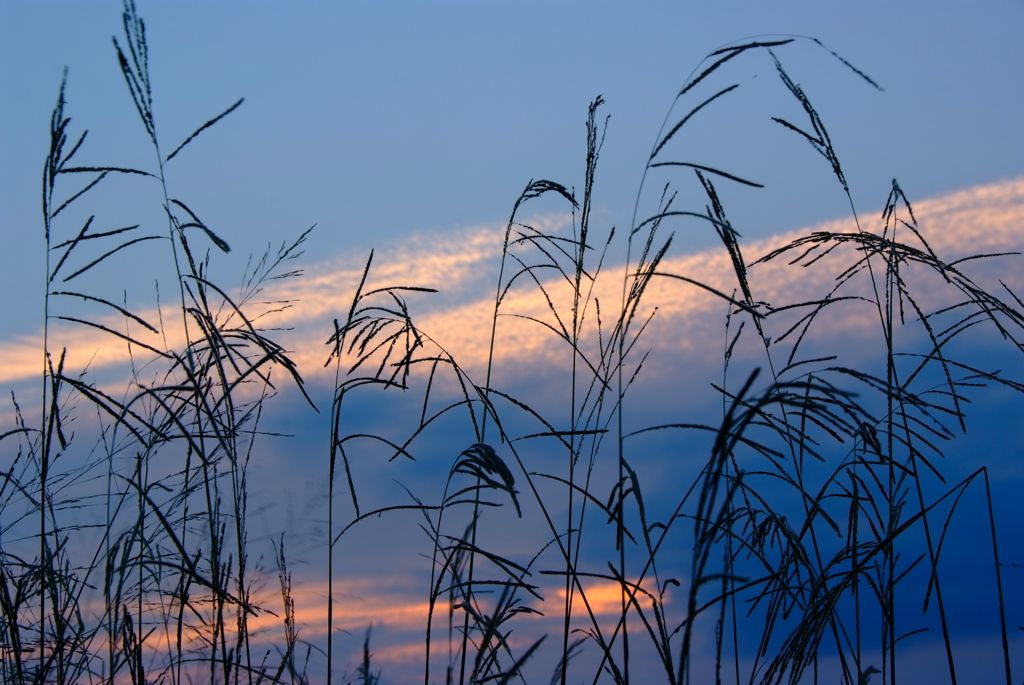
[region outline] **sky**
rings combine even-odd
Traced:
[[[274,321],[302,371],[322,415],[309,411],[295,392],[283,389],[270,425],[297,438],[266,442],[258,454],[259,526],[264,546],[286,529],[293,536],[296,582],[308,637],[317,636],[324,589],[314,570],[322,553],[324,408],[334,376],[321,370],[332,318],[342,316],[372,248],[375,282],[437,288],[438,295],[408,295],[419,325],[481,378],[501,242],[513,203],[531,179],[551,179],[583,195],[587,104],[603,95],[598,121],[607,125],[596,176],[592,223],[602,237],[615,225],[619,237],[655,207],[664,181],[675,183],[679,206],[702,212],[706,203],[691,175],[643,171],[663,123],[678,121],[698,100],[672,108],[673,98],[708,53],[725,45],[779,34],[815,37],[873,79],[875,88],[811,40],[782,47],[776,54],[819,111],[839,154],[857,214],[874,225],[896,178],[936,250],[958,256],[1024,248],[1024,139],[1019,133],[1024,80],[1024,2],[997,2],[707,3],[698,8],[679,3],[407,3],[139,2],[147,27],[157,127],[166,152],[243,96],[242,106],[194,140],[167,168],[169,188],[233,248],[212,258],[216,275],[232,285],[241,279],[249,255],[296,239],[314,225],[295,264],[305,274],[276,284],[273,297],[292,302]],[[121,35],[119,2],[0,2],[0,218],[6,245],[0,257],[0,285],[4,293],[0,380],[5,392],[31,393],[38,355],[45,266],[38,190],[62,69],[69,67],[66,97],[74,131],[90,130],[79,163],[151,169],[155,160],[119,72],[110,35]],[[810,226],[852,231],[851,205],[822,156],[771,117],[803,122],[801,109],[785,91],[769,56],[761,52],[723,68],[717,87],[740,86],[693,118],[665,151],[674,159],[717,168],[765,185],[757,188],[715,180],[751,261]],[[370,523],[353,531],[345,545],[374,552],[349,556],[340,577],[353,604],[338,648],[355,653],[367,622],[374,621],[377,651],[397,683],[415,669],[424,595],[408,591],[426,570],[422,532],[407,518],[402,525]],[[706,387],[722,378],[722,302],[664,281],[648,294],[660,309],[647,337],[654,370],[638,386],[630,425],[712,417],[722,404]],[[558,412],[566,381],[564,351],[523,320],[504,320],[496,379],[545,410]],[[964,478],[975,464],[990,463],[1009,521],[1019,513],[1008,495],[1021,485],[1019,407],[998,393],[978,402],[963,460],[948,467]],[[166,300],[174,282],[166,259],[154,250],[111,259],[106,274],[80,280],[154,318],[157,285]],[[162,231],[160,197],[149,179],[119,178],[96,190],[79,223],[93,213],[105,229],[138,223]],[[681,220],[664,229],[675,233],[665,269],[731,289],[727,256],[707,223]],[[412,482],[433,498],[438,472],[424,461],[401,470],[374,464],[357,469],[369,502],[395,502]],[[69,329],[70,364],[89,367],[95,382],[113,387],[124,380],[124,351],[81,329]],[[871,359],[870,317],[862,312],[831,321],[807,346],[835,347],[855,360]],[[764,265],[755,297],[774,302],[827,289],[830,276]],[[416,407],[412,400],[373,398],[353,409],[352,421],[387,432]],[[668,504],[677,443],[651,437],[650,501]],[[566,204],[546,198],[525,204],[519,218],[570,236],[574,218]],[[972,274],[1024,287],[1010,257]],[[529,293],[513,293],[506,306],[521,314],[543,317],[545,303]],[[621,287],[621,241],[610,250],[605,301]],[[1020,365],[983,341],[965,349],[968,359]],[[992,643],[991,626],[967,630],[965,653],[983,654]],[[440,434],[423,437],[423,454],[451,451]],[[749,350],[738,355],[732,383],[760,358]],[[532,542],[498,525],[495,532],[524,549]],[[1024,612],[1020,594],[1014,596],[1017,626]],[[953,548],[970,557],[969,535]],[[922,643],[918,660],[928,663],[929,643]]]

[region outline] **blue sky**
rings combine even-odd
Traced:
[[[1017,132],[1024,57],[1019,43],[1024,7],[1006,0],[968,6],[955,2],[822,4],[818,3],[717,3],[693,8],[677,3],[522,3],[479,6],[468,3],[402,3],[388,10],[369,3],[302,3],[285,8],[275,3],[155,3],[139,8],[149,25],[157,123],[169,147],[242,96],[244,105],[169,171],[180,194],[202,210],[206,221],[260,245],[318,224],[312,243],[319,254],[359,251],[409,234],[504,221],[512,201],[530,178],[548,178],[573,186],[582,173],[583,125],[589,100],[603,93],[611,119],[599,180],[597,208],[608,223],[627,224],[643,164],[675,91],[704,55],[725,43],[760,34],[786,33],[816,36],[877,80],[886,91],[874,91],[820,51],[800,45],[787,58],[796,78],[819,107],[846,165],[855,200],[866,208],[880,207],[892,178],[898,178],[913,199],[1019,175],[1024,144]],[[88,159],[143,165],[152,160],[117,68],[110,38],[120,27],[118,2],[5,2],[0,4],[2,37],[0,205],[9,240],[27,241],[5,251],[1,271],[5,290],[27,277],[17,266],[39,256],[31,241],[38,237],[38,171],[62,67],[70,67],[68,97],[74,124],[90,130]],[[769,121],[769,116],[793,111],[781,97],[768,59],[751,60],[731,75],[742,85],[730,102],[695,124],[690,158],[772,182],[748,220],[741,214],[751,198],[738,194],[732,215],[746,237],[754,237],[847,214],[845,199],[820,174],[811,151]],[[20,331],[32,324],[31,308],[10,312]],[[710,245],[710,236],[684,236],[695,245]]]
[[[439,296],[410,298],[421,324],[480,377],[497,250],[512,204],[530,179],[546,178],[582,189],[587,103],[601,93],[610,119],[598,169],[593,220],[600,232],[630,226],[643,168],[675,93],[711,49],[756,35],[793,34],[816,37],[878,81],[877,91],[809,40],[782,48],[778,56],[818,108],[839,153],[858,213],[875,220],[895,177],[938,236],[934,245],[955,255],[1022,248],[1024,142],[1019,126],[1024,80],[1024,2],[1002,2],[713,3],[694,9],[679,3],[406,3],[140,2],[147,25],[157,126],[166,151],[242,96],[246,103],[167,165],[169,184],[234,250],[214,262],[225,283],[237,283],[249,254],[294,238],[315,223],[299,265],[307,272],[276,291],[297,304],[277,319],[323,412],[332,379],[319,370],[331,318],[341,314],[370,248],[378,250],[375,272],[380,281],[437,287]],[[0,219],[7,247],[0,256],[0,285],[6,293],[0,349],[4,357],[3,388],[29,392],[23,365],[37,351],[43,268],[39,190],[49,119],[64,66],[70,67],[66,97],[74,128],[91,130],[78,161],[152,169],[153,157],[115,61],[110,35],[121,35],[119,2],[0,2]],[[760,190],[721,182],[721,197],[752,258],[779,244],[779,234],[833,220],[846,231],[851,207],[820,156],[770,118],[802,119],[765,53],[731,65],[718,84],[741,87],[699,116],[673,141],[675,158],[719,168],[766,185]],[[292,533],[307,634],[315,640],[324,590],[316,569],[322,555],[324,422],[286,390],[269,425],[299,437],[263,445],[253,486],[261,498],[257,517],[264,547],[284,529]],[[721,379],[724,309],[716,301],[666,287],[651,296],[662,308],[649,336],[657,370],[639,387],[631,425],[712,416],[722,407],[705,388]],[[415,661],[422,593],[408,591],[425,568],[423,538],[411,518],[396,526],[373,523],[352,533],[349,549],[374,549],[343,568],[347,597],[366,609],[351,612],[343,650],[357,647],[364,621],[375,620],[378,652],[391,658],[396,679]],[[1022,484],[1019,417],[998,393],[979,404],[961,453],[971,457],[948,466],[960,478],[979,462],[992,464],[1006,521],[1021,520],[1009,494]],[[563,411],[564,359],[556,344],[509,322],[497,380],[551,413]],[[439,473],[427,457],[450,453],[444,428],[423,438],[424,461],[401,470],[367,461],[358,471],[372,502],[404,498],[399,481],[434,497]],[[98,190],[89,208],[107,228],[140,222],[163,230],[157,190],[145,181],[119,179]],[[155,279],[171,289],[166,261],[152,251],[120,262],[89,287],[125,296],[134,308],[153,309]],[[706,224],[676,224],[671,269],[715,281],[726,258]],[[655,456],[647,464],[652,506],[672,504],[674,456],[697,444],[660,437],[641,444]],[[854,361],[872,358],[871,323],[850,315],[807,345],[834,346]],[[78,332],[68,334],[101,383],[117,383],[122,353]],[[756,295],[772,301],[826,287],[827,280],[768,270]],[[386,431],[413,408],[376,399],[357,409],[351,420]],[[571,230],[566,205],[540,200],[520,215],[558,232]],[[991,647],[991,628],[970,621],[971,594],[958,609],[968,655]],[[1019,360],[980,344],[965,350],[966,358],[1019,368]],[[1004,259],[982,275],[1022,287],[1019,268]],[[702,210],[705,202],[689,178],[679,184],[682,205]],[[666,177],[651,176],[638,204],[648,214]],[[508,304],[521,313],[543,312],[543,302],[525,295]],[[961,531],[954,568],[973,552],[970,532]],[[499,519],[493,532],[526,550],[535,538],[516,539]],[[756,350],[737,355],[737,371],[760,362]],[[907,663],[928,662],[929,644],[923,642]],[[1019,624],[1022,608],[1019,592],[1012,599]]]

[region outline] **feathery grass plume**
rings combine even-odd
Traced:
[[[0,513],[6,523],[0,535],[3,680],[11,682],[80,682],[86,679],[184,682],[202,667],[210,678],[229,683],[274,675],[251,659],[248,617],[263,611],[254,603],[248,559],[247,470],[263,406],[273,392],[272,369],[277,366],[302,389],[302,377],[283,349],[257,325],[252,300],[267,280],[286,276],[280,268],[296,256],[304,237],[259,261],[237,299],[211,281],[209,256],[197,258],[181,231],[197,226],[224,252],[228,246],[181,201],[169,199],[162,164],[158,174],[114,165],[72,165],[87,139],[84,132],[70,145],[70,117],[66,116],[65,73],[51,120],[51,140],[43,175],[43,221],[46,256],[43,332],[42,402],[39,428],[29,428],[15,399],[16,430],[3,435],[5,447],[19,440],[17,455],[6,475]],[[90,289],[83,276],[116,268],[115,262],[157,240],[138,225],[107,229],[100,214],[75,225],[71,211],[90,201],[92,189],[117,177],[160,180],[165,207],[182,209],[192,221],[180,221],[169,211],[172,245],[179,237],[190,267],[186,276],[178,269],[184,336],[138,313],[127,301]],[[86,379],[86,369],[70,369],[65,349],[58,356],[50,350],[63,331],[54,322],[96,329],[129,351],[131,381],[122,396]],[[131,2],[125,3],[126,48],[115,48],[134,102],[150,141],[158,149],[144,25]],[[84,175],[92,178],[69,191],[59,180]],[[93,412],[97,424],[82,431],[82,420]],[[184,338],[184,348],[174,349],[167,342]],[[190,319],[201,334],[196,339],[188,331]],[[10,514],[20,509],[33,512],[30,518]],[[74,290],[57,289],[74,280]]]

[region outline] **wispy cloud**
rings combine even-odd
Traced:
[[[370,287],[407,286],[437,288],[439,295],[410,295],[411,309],[419,327],[458,359],[463,368],[479,372],[485,363],[504,226],[481,226],[442,234],[418,235],[376,251],[370,275]],[[1024,178],[966,189],[917,203],[913,209],[926,239],[940,256],[951,261],[973,254],[1013,251],[1024,247]],[[365,266],[365,258],[347,255],[307,265],[303,276],[269,286],[267,295],[289,306],[261,320],[262,325],[293,329],[279,334],[306,378],[322,373],[333,319],[345,317]],[[724,303],[700,289],[666,278],[654,279],[646,295],[647,302],[658,307],[657,323],[645,340],[649,346],[680,351],[721,350]],[[826,269],[795,269],[782,260],[752,267],[755,299],[773,303],[826,293],[833,275]],[[92,327],[60,327],[55,347],[68,347],[67,368],[98,371],[130,361],[130,348],[122,341]],[[498,357],[557,362],[566,354],[553,334],[525,318],[501,318]],[[687,276],[729,294],[737,286],[726,250],[715,248],[692,254],[666,257],[659,271]],[[24,333],[0,342],[0,383],[9,385],[37,377],[42,364],[40,335]],[[853,232],[859,229],[851,217],[789,232],[742,245],[748,263],[812,231]],[[551,319],[545,299],[535,287],[511,292],[502,303],[502,312],[543,320]],[[593,293],[609,309],[616,307],[621,297],[623,265],[608,264]],[[156,337],[122,320],[108,318],[100,321],[112,330],[132,335],[159,349],[181,345],[181,339]],[[545,231],[569,231],[570,217],[562,214],[535,218],[532,223]],[[831,335],[839,335],[864,323],[852,317],[830,326]],[[860,217],[861,229],[877,232],[881,227],[878,215]],[[554,298],[565,292],[553,278],[544,284]],[[156,310],[141,313],[144,319],[155,321],[160,318]],[[1007,269],[1005,277],[1012,282],[1019,270]],[[136,360],[145,359],[146,352],[135,347]]]

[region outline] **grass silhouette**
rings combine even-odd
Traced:
[[[957,354],[959,340],[982,334],[1020,352],[1024,304],[1009,287],[995,294],[974,283],[961,260],[946,261],[931,248],[895,180],[881,219],[861,220],[839,158],[818,111],[779,58],[795,37],[741,43],[712,52],[679,91],[650,152],[640,185],[664,187],[652,212],[638,202],[628,230],[603,233],[590,222],[605,127],[600,96],[589,105],[583,189],[532,179],[512,206],[496,276],[485,373],[478,378],[414,320],[406,297],[433,290],[412,284],[374,286],[372,253],[348,309],[325,334],[334,381],[323,470],[328,479],[326,634],[335,633],[337,559],[349,533],[371,518],[412,517],[431,541],[422,680],[467,683],[526,681],[525,670],[545,648],[556,655],[550,682],[704,682],[712,673],[717,682],[898,682],[902,640],[922,628],[901,625],[900,606],[918,601],[942,640],[950,683],[964,677],[947,608],[960,589],[948,582],[939,562],[969,490],[984,493],[987,557],[977,559],[978,574],[995,583],[1006,683],[1012,680],[1003,567],[987,467],[953,482],[942,473],[943,444],[966,428],[965,404],[984,386],[1023,390],[1020,381]],[[292,277],[309,231],[252,262],[235,294],[213,280],[213,256],[230,245],[176,194],[165,167],[243,103],[240,99],[171,149],[160,136],[153,101],[144,23],[129,0],[114,52],[157,162],[152,169],[75,165],[87,135],[72,135],[62,81],[42,181],[46,260],[40,404],[31,412],[13,402],[13,428],[2,435],[6,471],[0,490],[0,666],[5,682],[309,683],[318,660],[327,681],[385,682],[388,668],[373,663],[368,628],[358,669],[343,675],[330,636],[322,647],[300,637],[284,536],[274,546],[273,570],[261,566],[249,540],[250,463],[278,388],[285,383],[316,409],[297,365],[260,319],[288,303],[263,303],[261,293],[277,279]],[[805,120],[774,119],[820,155],[848,199],[858,230],[808,234],[756,260],[834,274],[830,291],[796,302],[763,302],[717,184],[761,185],[734,173],[678,157],[688,123],[728,103],[730,65],[748,59],[768,59]],[[679,420],[634,428],[628,413],[652,399],[640,382],[656,363],[644,343],[658,313],[646,297],[655,282],[702,290],[719,299],[726,316],[717,423]],[[452,457],[441,493],[411,492],[405,501],[372,506],[354,475],[356,455],[365,443],[413,460],[426,437],[441,435]],[[173,316],[154,318],[78,283],[158,240],[177,278]],[[556,340],[564,354],[564,395],[534,400],[495,386],[499,366],[517,362],[496,354],[511,319],[525,320]],[[119,175],[156,186],[167,233],[136,226],[101,229],[93,217],[73,225],[69,216],[95,186]],[[67,325],[98,329],[130,352],[130,384],[118,392],[65,365]],[[666,268],[675,222],[714,231],[729,258],[733,286],[723,289]],[[654,434],[698,446],[699,471],[674,473],[678,494],[669,507],[653,497],[641,441]],[[869,317],[881,354],[851,365],[840,350],[821,352],[813,340],[819,327],[848,312]],[[364,398],[383,391],[415,397],[419,409],[397,440],[348,420]],[[525,223],[524,210],[541,197],[563,203],[572,220],[571,236]],[[564,595],[555,635],[531,633],[548,578],[557,581]],[[524,557],[496,531],[525,525],[538,547]],[[615,588],[619,613],[610,621],[596,607],[598,586]],[[526,292],[544,303],[541,313],[516,311],[514,295]],[[280,586],[280,603],[257,599],[272,571]],[[812,41],[870,87],[873,80],[817,41]],[[701,207],[685,206],[678,187],[698,192]],[[697,642],[699,632],[713,636],[713,660]],[[609,273],[616,249],[625,253],[623,273]],[[279,618],[275,629],[254,627],[268,613]],[[605,281],[620,297],[601,297]]]

